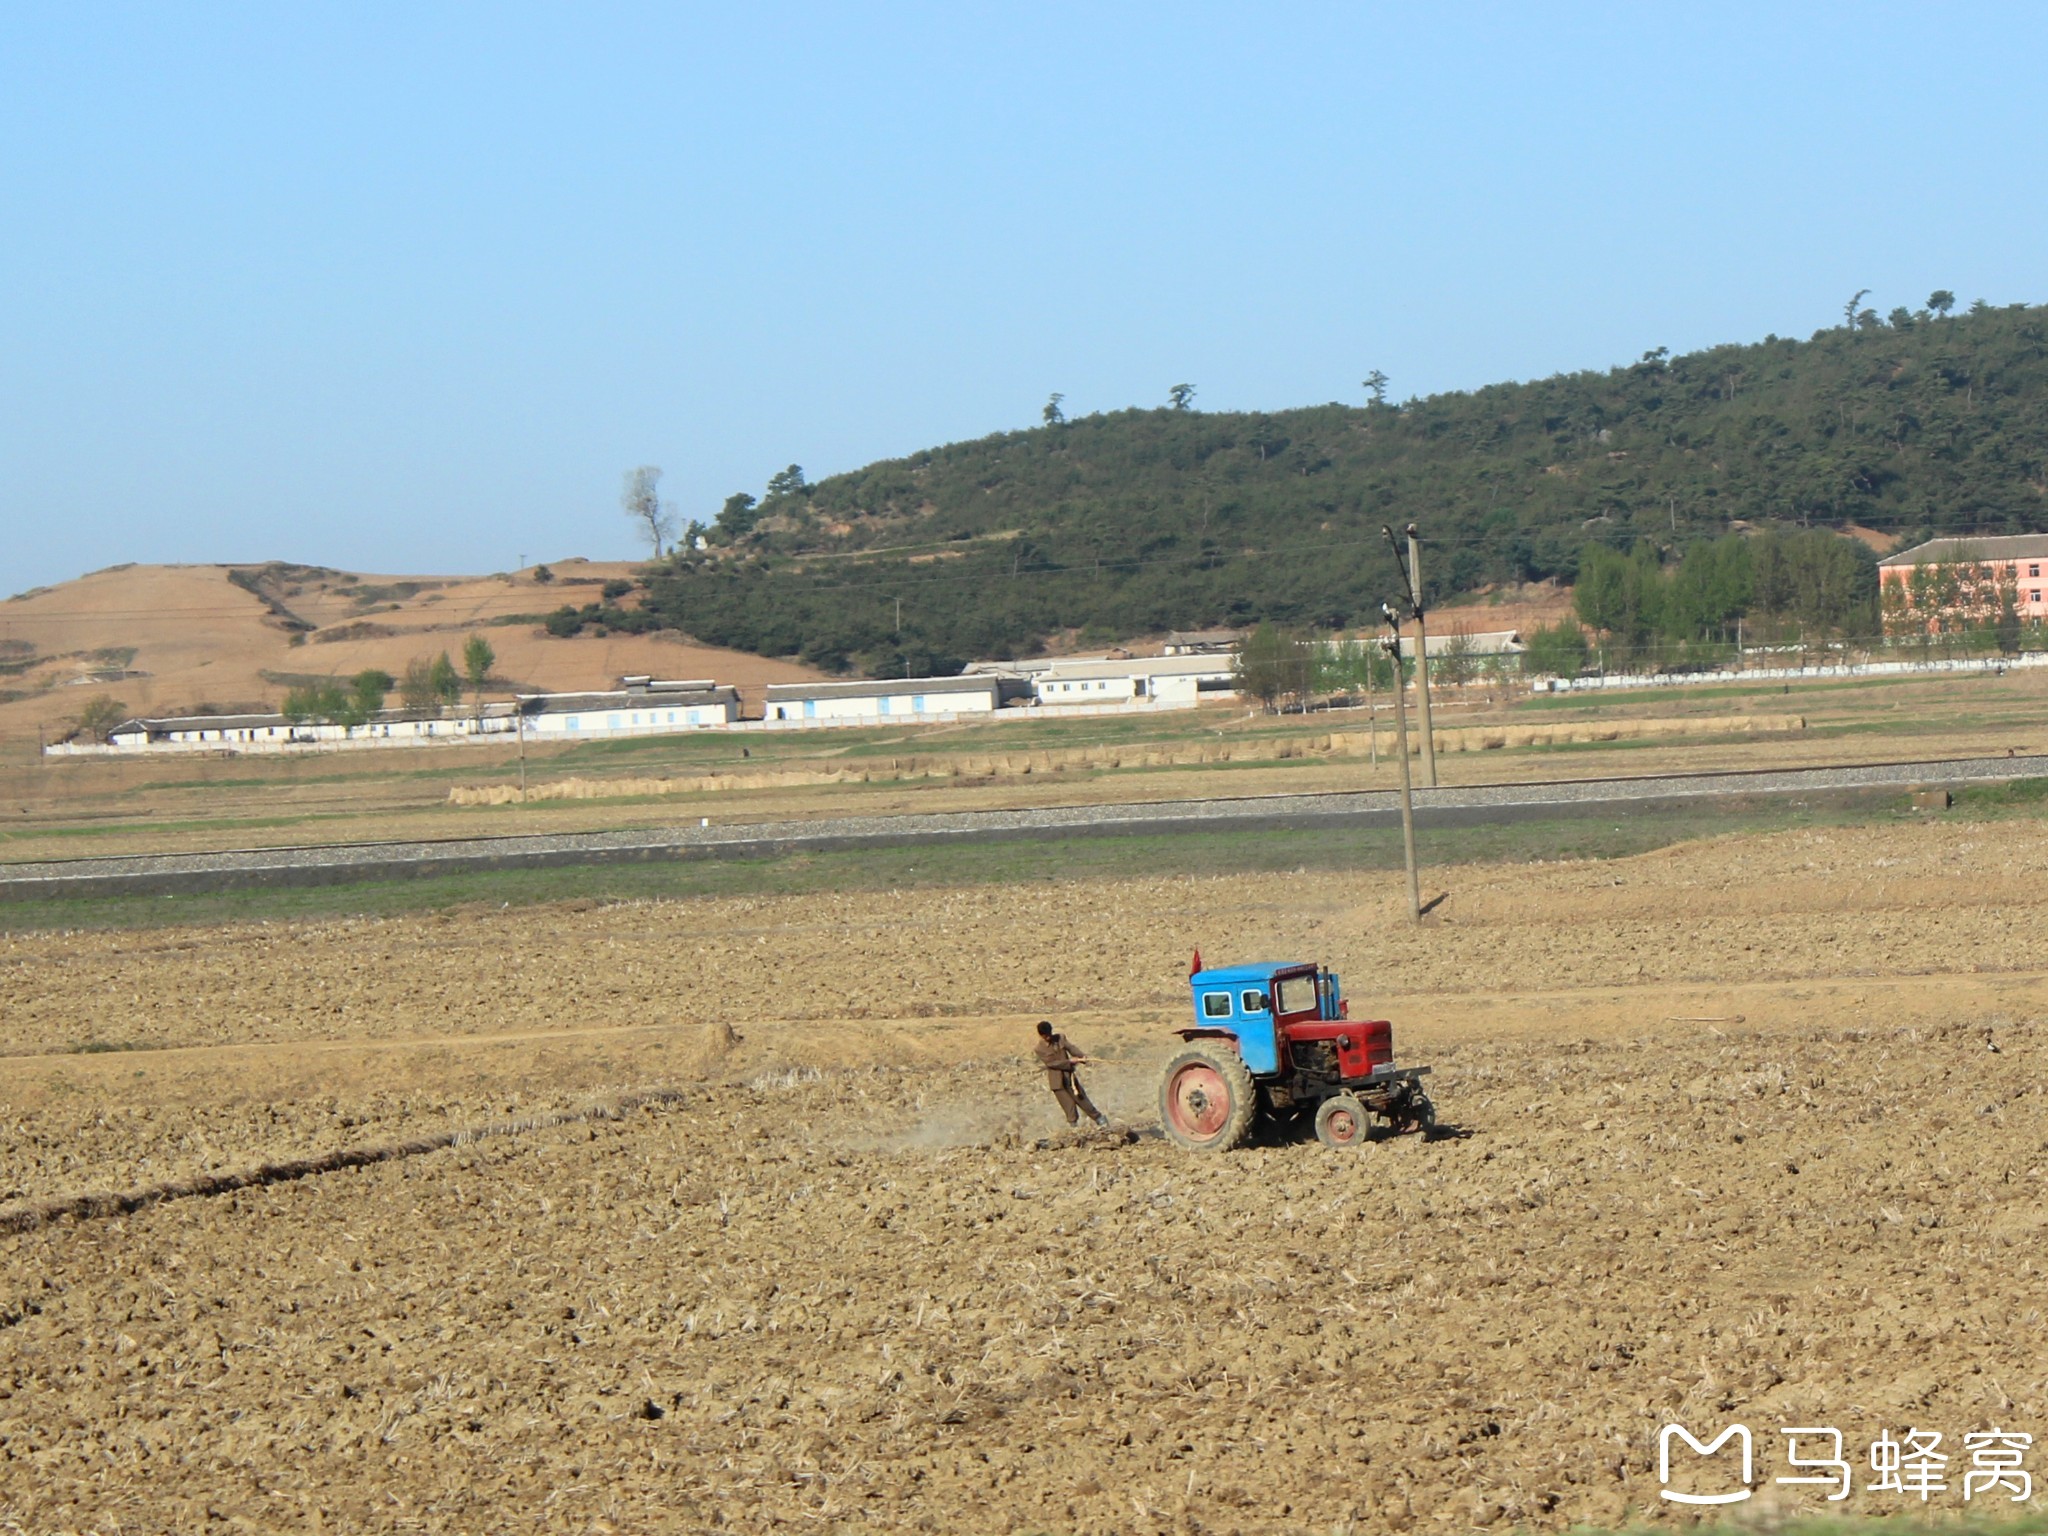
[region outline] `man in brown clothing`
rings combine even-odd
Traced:
[[[1046,1073],[1048,1087],[1059,1104],[1069,1125],[1077,1125],[1080,1113],[1086,1113],[1098,1125],[1107,1125],[1107,1119],[1093,1104],[1078,1080],[1075,1067],[1090,1061],[1062,1035],[1055,1032],[1049,1021],[1040,1021],[1037,1026],[1039,1039],[1033,1051]]]

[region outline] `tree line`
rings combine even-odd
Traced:
[[[332,677],[302,684],[288,691],[280,711],[293,724],[320,722],[354,728],[367,722],[384,709],[389,695],[396,689],[404,709],[418,713],[437,712],[460,702],[464,680],[471,685],[476,713],[482,714],[482,693],[496,659],[495,650],[482,635],[470,635],[464,645],[461,671],[444,649],[437,657],[413,657],[400,679],[379,668],[363,669],[347,679]]]
[[[1029,654],[1055,635],[1086,629],[1113,637],[1261,621],[1328,630],[1366,624],[1401,583],[1377,529],[1413,519],[1425,528],[1429,600],[1518,582],[1579,580],[1588,552],[1684,571],[1695,543],[1715,543],[1739,523],[1786,533],[1861,525],[1912,540],[1940,533],[2041,531],[2048,515],[2048,309],[1955,304],[1940,292],[1919,309],[1845,306],[1844,321],[1802,341],[1778,337],[1675,356],[1658,347],[1627,366],[1395,402],[1376,372],[1363,402],[1268,413],[1203,412],[1190,404],[1071,417],[1056,409],[1030,429],[942,447],[813,482],[791,463],[756,493],[737,493],[650,568],[644,606],[578,620],[678,627],[708,642],[869,672],[952,671],[969,659]],[[1771,615],[1812,610],[1825,625],[1847,624],[1855,571],[1800,567],[1801,594],[1757,600]],[[1667,643],[1706,644],[1713,625],[1643,609],[1619,628]],[[1665,607],[1691,614],[1693,575]]]
[[[1673,561],[1646,542],[1625,553],[1595,542],[1581,552],[1572,616],[1530,633],[1521,656],[1481,655],[1467,633],[1440,630],[1429,661],[1434,682],[1454,687],[1505,671],[1571,677],[1595,663],[1616,670],[1713,666],[1732,661],[1738,644],[1877,640],[1883,632],[1875,555],[1860,542],[1819,530],[1782,530],[1695,540]],[[1278,701],[1391,688],[1396,663],[1376,640],[1350,636],[1324,638],[1271,623],[1258,625],[1241,646],[1234,671],[1238,690],[1272,708]],[[1944,608],[1957,630],[2017,623],[2012,582],[1995,582],[1965,555],[1941,564],[1915,568],[1912,602]],[[1906,612],[1905,588],[1887,591],[1887,611]],[[1412,643],[1401,662],[1401,676],[1413,679]]]
[[[1652,546],[1642,544],[1626,554],[1601,545],[1588,546],[1582,556],[1573,595],[1576,617],[1611,649],[1613,661],[1627,666],[1653,653],[1669,660],[1708,662],[1725,658],[1742,638],[1766,641],[1789,637],[1866,639],[1879,634],[1877,558],[1864,543],[1821,531],[1771,531],[1755,537],[1733,535],[1693,541],[1675,561],[1666,563]]]

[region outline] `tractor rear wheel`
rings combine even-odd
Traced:
[[[1180,1146],[1192,1150],[1217,1151],[1235,1148],[1246,1140],[1258,1109],[1252,1077],[1237,1054],[1225,1046],[1194,1046],[1176,1055],[1166,1066],[1160,1093],[1161,1120],[1167,1136]]]
[[[1368,1137],[1367,1113],[1361,1102],[1350,1094],[1340,1093],[1325,1099],[1318,1108],[1314,1124],[1317,1136],[1325,1145],[1337,1148],[1349,1148],[1361,1145]]]

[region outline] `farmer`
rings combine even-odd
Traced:
[[[1078,1080],[1075,1067],[1090,1061],[1062,1035],[1055,1032],[1049,1021],[1040,1021],[1037,1026],[1039,1039],[1033,1051],[1046,1073],[1048,1087],[1059,1104],[1069,1125],[1077,1125],[1080,1113],[1085,1112],[1098,1125],[1107,1125],[1107,1119],[1091,1101]]]

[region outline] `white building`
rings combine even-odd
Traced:
[[[628,677],[622,690],[581,693],[522,695],[518,701],[525,732],[539,741],[621,734],[659,734],[733,725],[740,717],[739,691],[707,680],[666,681],[643,677]]]
[[[838,722],[993,713],[1001,702],[1001,684],[995,676],[968,675],[956,677],[871,680],[859,682],[772,684],[767,687],[764,716],[767,723],[806,721]]]
[[[417,711],[383,710],[356,727],[309,719],[295,722],[281,713],[134,718],[113,728],[107,737],[111,746],[124,750],[155,748],[196,748],[214,750],[244,750],[391,741],[450,740],[511,733],[517,728],[511,705],[487,704],[479,717],[475,712],[448,716]]]
[[[1035,703],[1042,705],[1149,703],[1164,707],[1186,707],[1202,702],[1233,697],[1234,658],[1227,653],[1117,659],[1060,659],[1029,674]]]
[[[629,676],[621,689],[587,693],[522,695],[512,702],[491,702],[476,710],[380,710],[358,725],[308,720],[295,722],[281,713],[135,718],[115,727],[107,738],[113,749],[253,752],[405,745],[510,737],[521,732],[540,741],[673,732],[733,725],[740,717],[739,691],[707,680],[667,681]]]

